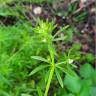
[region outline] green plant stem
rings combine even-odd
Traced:
[[[52,78],[54,74],[55,67],[54,58],[54,53],[51,51],[53,51],[51,45],[52,45],[52,41],[51,44],[49,41],[49,49],[51,60],[51,66],[50,70],[49,77],[46,87],[46,89],[44,95],[45,96],[49,95],[48,94],[48,93],[50,86]]]
[[[48,94],[48,93],[50,86],[51,82],[54,72],[55,67],[53,65],[50,71],[48,82],[46,86],[46,89],[44,95],[45,96],[49,95]]]
[[[54,55],[53,54],[50,54],[51,55],[52,63],[51,63],[51,70],[50,70],[49,78],[46,86],[46,90],[45,90],[44,96],[47,96],[48,95],[48,92],[50,87],[51,81],[54,74],[54,70],[55,70],[55,64],[54,64]],[[51,52],[50,52],[51,53]]]

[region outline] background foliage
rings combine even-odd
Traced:
[[[35,23],[31,22],[26,17],[26,12],[29,12],[30,8],[23,5],[24,2],[28,3],[39,4],[43,4],[41,3],[46,2],[49,4],[54,2],[54,0],[0,0],[0,96],[95,96],[96,92],[96,69],[94,69],[92,64],[93,64],[95,59],[93,54],[89,53],[85,54],[85,55],[81,53],[82,46],[80,43],[76,43],[72,42],[74,34],[77,34],[77,30],[73,24],[66,24],[59,27],[55,20],[53,18],[51,21],[47,19],[48,20],[43,20],[39,18],[35,18]],[[57,16],[59,15],[61,16],[65,15],[65,18],[76,11],[77,7],[77,4],[73,4],[75,5],[70,5],[67,12],[63,13],[62,10],[60,11],[54,8],[52,12]],[[81,14],[76,16],[77,17],[73,17],[73,19],[76,23],[80,22],[79,23],[84,21],[88,13],[86,12],[82,12]],[[65,47],[69,44],[68,48],[64,48],[67,50],[60,51],[57,45],[58,41],[60,43],[64,42]],[[3,21],[3,18],[8,18],[10,17],[14,19],[15,17],[15,21],[10,19],[9,21],[14,21],[14,23],[10,24],[9,24],[8,20],[6,25]],[[64,35],[59,35],[60,33]]]

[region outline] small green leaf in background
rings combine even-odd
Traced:
[[[62,88],[63,88],[63,84],[62,77],[61,78],[60,74],[58,70],[55,70],[56,76],[58,80],[58,81]]]
[[[78,77],[75,77],[68,75],[65,76],[64,84],[67,88],[69,90],[74,93],[78,93],[79,92],[81,87],[80,80]]]
[[[67,41],[71,41],[73,38],[73,32],[74,32],[73,28],[68,28],[66,32],[67,37]]]
[[[90,63],[94,62],[94,55],[93,55],[89,53],[85,55],[85,60]]]
[[[66,36],[67,36],[66,41],[72,41],[73,39],[73,35],[76,30],[73,26],[69,26],[71,27],[68,27],[66,31],[64,32]]]
[[[74,49],[74,51],[77,51],[81,49],[82,45],[79,43],[75,43],[74,45],[73,43],[72,49]]]
[[[90,94],[90,96],[95,96],[96,94],[96,86],[94,87],[92,87]]]
[[[80,96],[91,96],[89,95],[92,87],[92,83],[91,79],[85,79],[81,81],[81,85],[82,87],[79,93],[80,93]]]
[[[94,71],[94,70],[90,64],[86,63],[87,64],[82,65],[80,69],[80,75],[85,78],[90,78],[92,75]]]
[[[88,12],[82,12],[82,13],[74,18],[73,18],[75,22],[83,22],[88,14]]]

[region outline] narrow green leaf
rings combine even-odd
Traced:
[[[45,76],[45,83],[47,83],[49,77],[50,71],[51,70],[48,70]]]
[[[62,32],[64,31],[69,27],[71,26],[67,25],[63,27],[61,27],[59,31]]]
[[[56,38],[52,41],[59,41],[64,40],[68,37],[64,36],[63,37],[57,38]]]
[[[59,31],[55,33],[57,34],[54,35],[54,39],[60,32],[64,32],[69,26],[68,24],[67,26],[61,27]]]
[[[62,88],[63,88],[63,83],[62,79],[58,70],[55,70],[56,76],[58,80],[58,81]]]
[[[50,70],[49,77],[46,87],[46,89],[44,95],[45,96],[49,95],[48,94],[48,93],[50,86],[52,78],[54,74],[54,68],[53,66]]]
[[[59,66],[55,66],[63,72],[67,74],[70,74],[67,69],[63,68]]]
[[[43,94],[41,89],[38,85],[37,88],[36,87],[38,94],[38,96],[43,96]]]
[[[63,67],[63,68],[60,66],[55,66],[58,68],[63,72],[69,75],[73,76],[77,76],[74,71],[73,72],[70,68],[70,70]]]
[[[42,61],[48,63],[49,63],[48,60],[40,56],[31,56],[31,58]]]
[[[35,68],[35,69],[30,72],[29,76],[30,76],[38,72],[39,71],[44,69],[48,67],[48,65],[41,65]]]
[[[56,63],[56,66],[60,65],[65,64],[68,62],[66,61],[62,62]]]

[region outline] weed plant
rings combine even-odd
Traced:
[[[1,23],[0,26],[0,96],[50,96],[50,94],[53,96],[95,96],[96,92],[96,80],[95,75],[96,73],[94,69],[92,68],[91,63],[92,62],[94,61],[94,57],[90,54],[82,57],[81,54],[80,49],[81,49],[81,45],[77,43],[72,45],[70,48],[66,49],[63,53],[58,51],[57,47],[56,42],[61,41],[65,42],[65,44],[71,41],[73,36],[74,28],[70,25],[66,25],[62,27],[57,31],[55,30],[57,26],[54,21],[49,22],[48,20],[44,21],[39,19],[36,19],[36,25],[34,26],[21,15],[20,12],[24,9],[20,10],[20,8],[23,6],[19,6],[19,4],[14,8],[13,9],[7,6],[6,4],[11,2],[14,0],[4,0],[6,1],[1,0],[0,2],[1,2],[0,6],[3,4],[2,6],[6,6],[5,7],[1,7],[0,12],[0,16],[8,17],[9,16],[14,16],[18,19],[14,25],[7,25],[7,26]],[[91,64],[84,64],[80,69],[80,75],[76,74],[77,63],[82,63],[85,59],[87,63]],[[65,31],[64,36],[59,36],[60,32],[64,33]],[[7,8],[10,8],[10,10],[7,10]],[[26,10],[22,11],[26,13]],[[19,17],[19,22],[18,20]]]

